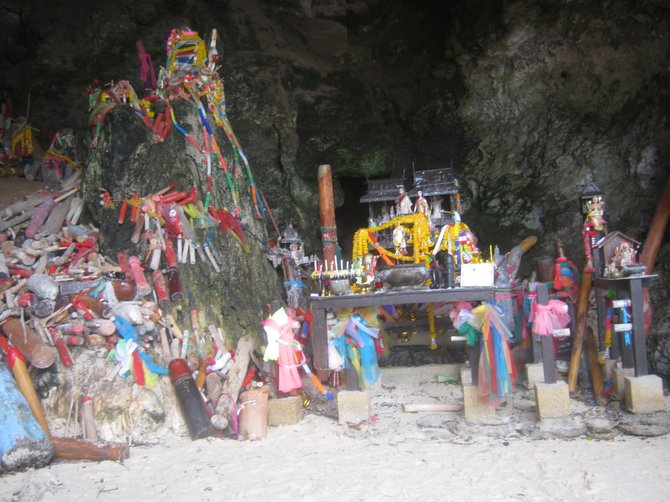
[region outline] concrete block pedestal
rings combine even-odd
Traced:
[[[496,417],[496,412],[495,407],[489,404],[482,402],[479,398],[477,385],[471,384],[463,384],[464,416],[465,420],[472,420]]]
[[[301,398],[296,396],[277,399],[270,399],[268,402],[268,425],[271,426],[290,425],[295,424],[301,421],[303,416],[303,403]]]
[[[370,416],[370,403],[368,391],[360,391],[340,390],[337,395],[338,423],[342,425],[351,424],[357,424],[369,420]]]
[[[625,377],[625,397],[626,407],[630,412],[638,414],[649,414],[666,410],[661,378],[656,375],[646,375],[637,377]]]
[[[559,381],[551,384],[539,382],[535,384],[536,407],[538,419],[565,417],[570,415],[571,411],[571,406],[568,385],[563,381]]]

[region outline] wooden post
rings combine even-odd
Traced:
[[[623,369],[633,369],[635,366],[633,340],[633,336],[632,329],[625,331],[617,331],[616,327],[618,323],[623,323],[626,321],[622,310],[629,307],[624,306],[619,309],[618,315],[614,317],[612,324],[612,339],[616,338],[618,342],[619,354],[618,354],[621,358],[621,364]],[[624,300],[624,301],[629,298],[629,292],[619,291],[618,294],[619,299]],[[632,314],[632,307],[628,312]],[[632,325],[632,321],[628,323]]]
[[[595,400],[600,405],[604,405],[604,385],[602,372],[599,361],[596,335],[591,327],[587,327],[586,338],[586,347],[591,377],[591,381]]]
[[[474,346],[467,346],[468,358],[470,366],[472,385],[478,385],[479,366],[480,354],[480,349],[481,341]]]
[[[670,215],[670,177],[668,177],[660,199],[655,211],[646,237],[643,246],[642,252],[640,256],[640,262],[646,265],[646,273],[651,274],[664,236]],[[642,292],[645,337],[649,334],[651,324],[652,310],[649,289],[643,287]]]
[[[556,379],[555,360],[553,350],[553,335],[540,335],[541,359],[543,364],[544,382],[549,384],[556,383]],[[548,289],[545,283],[538,283],[536,291],[537,295],[536,300],[538,305],[547,305],[548,301]],[[539,335],[533,335],[534,340]]]
[[[573,336],[573,344],[568,376],[568,385],[570,393],[575,392],[577,384],[577,379],[579,371],[582,349],[587,322],[587,316],[589,304],[589,298],[593,273],[591,269],[585,268],[583,272],[577,312],[577,319],[575,329]]]
[[[633,341],[635,365],[635,376],[638,377],[648,375],[648,366],[646,338],[644,321],[643,302],[643,289],[642,285],[643,279],[640,277],[629,277],[629,284],[632,314],[633,334]]]
[[[316,370],[329,370],[328,359],[328,343],[327,336],[326,313],[326,309],[322,308],[316,308],[312,305],[312,328],[313,363]]]
[[[641,263],[646,264],[646,273],[651,274],[655,261],[663,239],[670,215],[670,176],[667,180],[654,214],[645,240],[640,258]]]
[[[533,333],[532,336],[533,363],[537,364],[542,362],[542,344],[541,339],[542,337]]]
[[[324,261],[330,267],[332,263],[336,263],[337,234],[334,204],[331,167],[329,164],[319,165],[318,172],[318,180],[319,198],[322,244]]]
[[[84,460],[100,462],[106,460],[121,462],[129,457],[129,446],[124,443],[100,442],[92,442],[84,439],[70,438],[52,437],[52,441],[54,452],[54,457],[63,460]]]

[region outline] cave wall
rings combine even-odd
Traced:
[[[87,216],[96,222],[100,231],[99,246],[104,254],[115,258],[119,251],[143,257],[142,245],[130,242],[134,226],[129,221],[129,212],[123,225],[118,224],[120,203],[113,208],[102,207],[99,203],[99,187],[104,187],[119,200],[137,195],[145,197],[173,184],[176,191],[187,191],[193,185],[204,200],[207,183],[202,157],[182,135],[172,134],[163,142],[152,144],[150,131],[130,107],[118,106],[107,114],[97,147],[91,150],[82,185]],[[201,311],[203,325],[213,324],[223,329],[229,346],[234,347],[239,338],[247,334],[262,344],[259,325],[270,303],[281,298],[283,293],[279,278],[266,256],[267,233],[261,222],[253,217],[254,211],[246,178],[238,175],[234,181],[240,185],[241,222],[244,226],[247,246],[242,246],[230,232],[223,232],[217,225],[204,229],[196,227],[195,234],[202,245],[208,237],[211,250],[220,269],[218,274],[210,263],[196,259],[195,264],[179,264],[183,293],[190,299],[171,304],[167,311],[183,323],[188,321],[187,308],[191,303]],[[221,170],[214,169],[212,176],[211,208],[232,208],[236,206]],[[193,106],[182,100],[172,104],[179,123],[202,145],[202,135]],[[221,150],[232,168],[233,160],[223,132],[215,129]]]
[[[530,233],[541,237],[529,257],[553,253],[554,240],[561,237],[571,258],[581,263],[579,196],[588,181],[593,181],[605,192],[609,227],[643,241],[657,200],[668,173],[669,117],[670,5],[662,0],[493,1],[451,2],[430,0],[418,3],[400,0],[290,0],[279,2],[258,0],[110,2],[5,1],[0,59],[0,88],[12,94],[18,110],[25,109],[27,90],[31,92],[31,117],[35,123],[48,118],[56,127],[75,126],[83,137],[86,130],[86,104],[80,94],[93,79],[105,82],[127,78],[140,89],[135,40],[142,38],[156,65],[164,63],[166,36],[174,26],[187,25],[205,35],[214,27],[221,33],[229,114],[239,138],[248,153],[258,183],[280,223],[292,220],[312,253],[319,250],[315,169],[323,162],[333,165],[340,240],[350,240],[354,229],[365,222],[365,210],[350,210],[357,202],[339,181],[400,175],[415,166],[453,162],[463,187],[467,221],[485,246],[498,243],[504,252]],[[667,311],[669,255],[667,235],[656,266],[661,276],[652,290],[656,311],[652,348],[659,372],[670,373]]]

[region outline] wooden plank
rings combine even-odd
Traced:
[[[55,458],[63,460],[84,460],[97,462],[107,460],[121,462],[129,457],[129,447],[126,443],[93,442],[82,439],[70,438],[52,437]]]
[[[544,382],[549,384],[556,383],[556,377],[555,360],[553,350],[553,336],[539,336],[539,343],[541,351],[541,358],[543,365]],[[543,283],[538,283],[536,291],[536,300],[538,305],[547,305],[549,300],[548,295],[548,290],[547,285]],[[534,339],[538,335],[533,335]]]
[[[420,403],[416,404],[403,404],[403,411],[411,413],[424,412],[458,412],[462,410],[463,406],[462,404],[450,403],[425,403],[423,404]]]

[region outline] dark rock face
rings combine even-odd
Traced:
[[[49,118],[58,126],[86,127],[86,109],[80,93],[94,77],[103,82],[128,78],[140,90],[135,40],[142,38],[156,65],[163,64],[167,34],[174,26],[187,25],[204,35],[216,27],[223,40],[222,72],[227,82],[229,115],[249,158],[259,185],[280,222],[292,220],[306,242],[307,252],[319,250],[316,187],[316,167],[323,162],[333,165],[340,240],[348,241],[367,216],[339,180],[397,176],[430,163],[453,163],[464,190],[465,220],[478,235],[484,248],[497,243],[504,252],[530,233],[540,237],[537,247],[529,253],[527,263],[540,254],[553,254],[554,239],[562,238],[569,258],[581,263],[579,195],[590,180],[605,193],[607,226],[643,241],[667,172],[670,140],[669,107],[670,6],[663,0],[587,2],[518,1],[426,2],[334,0],[184,2],[58,3],[37,0],[11,3],[3,19],[0,88],[8,89],[20,111],[30,90],[33,123]],[[659,373],[670,374],[667,306],[668,238],[656,264],[660,275],[652,291],[656,313],[651,346]],[[136,146],[146,130],[116,138]],[[112,169],[115,180],[124,175]]]
[[[129,242],[134,226],[130,224],[118,225],[118,205],[115,210],[104,209],[97,203],[98,187],[104,187],[119,198],[128,198],[135,194],[146,196],[174,183],[178,191],[187,191],[193,183],[203,198],[206,185],[201,159],[187,148],[185,139],[180,135],[170,135],[165,142],[151,145],[151,132],[138,117],[127,107],[118,106],[109,113],[97,147],[91,151],[83,184],[83,195],[90,217],[99,224],[101,250],[112,257],[122,250],[141,256],[140,247]],[[195,265],[179,265],[184,292],[192,295],[196,306],[202,310],[208,323],[223,326],[231,342],[246,334],[257,337],[260,331],[260,321],[267,305],[283,294],[277,275],[265,255],[265,248],[251,236],[257,236],[266,242],[267,236],[261,223],[248,216],[244,220],[249,249],[245,251],[233,237],[215,229],[197,231],[202,244],[206,235],[211,235],[211,247],[221,271],[217,274],[209,263],[197,260]],[[232,207],[232,199],[223,177],[217,172],[213,178],[212,207]],[[186,129],[195,131],[197,123],[192,107],[183,102],[177,104],[175,112]],[[252,215],[254,211],[250,200],[241,197],[242,215]],[[186,314],[185,310],[178,310],[175,315]],[[225,138],[219,138],[220,143],[224,144]]]

